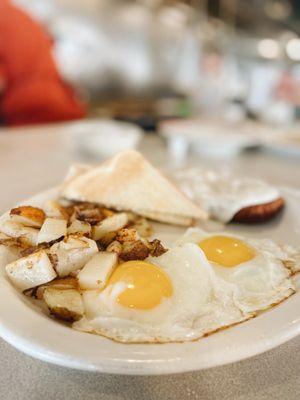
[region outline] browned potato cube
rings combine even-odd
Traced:
[[[57,318],[69,322],[73,322],[80,319],[84,313],[84,309],[82,299],[80,294],[77,290],[73,289],[60,289],[49,287],[44,290],[43,296],[44,300],[47,305],[49,309],[51,314]]]
[[[15,208],[11,209],[10,214],[11,220],[15,222],[19,223],[25,226],[39,228],[41,227],[44,221],[46,216],[44,212],[44,211],[39,208],[30,206],[22,206]]]

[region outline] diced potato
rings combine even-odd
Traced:
[[[47,287],[44,292],[43,297],[50,311],[56,318],[61,319],[65,321],[72,322],[78,320],[82,317],[84,313],[84,309],[82,299],[80,294],[77,290],[71,289],[59,289],[51,287]]]
[[[48,282],[54,279],[57,275],[47,254],[44,249],[29,256],[21,258],[11,263],[6,266],[6,271],[9,278],[15,286],[22,290],[22,291],[31,288]]]
[[[0,264],[5,265],[14,260],[23,256],[22,253],[27,247],[28,249],[28,245],[18,238],[12,238],[5,235],[1,235],[0,244],[0,258],[1,260]]]
[[[101,207],[95,204],[91,203],[79,203],[81,204],[77,204],[73,205],[73,212],[71,217],[71,221],[75,220],[76,219],[90,223],[92,225],[96,224],[103,220],[105,216],[102,211]]]
[[[77,277],[79,285],[82,289],[100,289],[104,287],[107,281],[118,262],[118,258],[116,253],[108,252],[100,252],[95,254],[79,273]]]
[[[0,234],[1,236],[0,240],[0,244],[6,246],[4,247],[13,248],[21,252],[28,248],[29,246],[31,247],[26,240],[21,239],[23,238],[18,238],[10,237],[6,235],[2,234]]]
[[[128,219],[129,223],[131,223],[135,221],[137,217],[137,215],[132,212],[128,211],[126,212]]]
[[[68,228],[67,230],[68,234],[79,234],[89,236],[91,235],[91,226],[88,222],[82,221],[75,219]]]
[[[44,211],[39,208],[30,206],[22,206],[15,208],[11,209],[10,214],[11,221],[16,222],[28,227],[40,228],[42,225],[46,217]]]
[[[151,236],[153,232],[153,229],[151,225],[147,220],[147,219],[140,217],[139,219],[138,217],[134,223],[133,227],[138,233],[140,237],[147,238]]]
[[[115,252],[113,253],[120,254],[122,251],[122,244],[116,240],[109,244],[109,245],[106,249],[106,251],[111,252]]]
[[[52,200],[50,200],[46,202],[43,208],[47,216],[47,217],[59,219],[64,219],[68,220],[69,218],[69,216],[66,210],[61,204],[56,201]]]
[[[105,207],[101,208],[101,211],[105,218],[113,216],[115,213],[116,215],[116,211],[114,211],[110,209],[104,208]]]
[[[3,265],[7,265],[7,264],[12,262],[19,258],[19,253],[17,249],[13,247],[11,247],[1,244],[0,247],[0,264]]]
[[[109,217],[108,217],[93,227],[92,236],[94,240],[98,240],[100,239],[107,234],[107,233],[116,231],[124,227],[128,222],[128,217],[126,213],[119,213]]]
[[[117,233],[116,240],[120,242],[120,243],[133,242],[137,241],[141,239],[136,229],[132,228],[122,228],[124,229],[120,229]]]
[[[98,245],[100,245],[104,247],[104,249],[113,242],[115,238],[117,233],[115,232],[111,232],[107,233],[103,236],[97,241]]]
[[[90,239],[83,236],[70,235],[66,237],[63,241],[56,243],[50,247],[50,254],[51,258],[55,265],[55,268],[59,276],[62,277],[68,276],[69,274],[82,268],[90,259],[94,254],[98,252],[98,248],[96,242]]]
[[[20,251],[20,257],[26,257],[34,253],[35,253],[40,250],[46,250],[50,248],[50,244],[48,243],[41,243],[41,244],[34,246],[28,246],[24,248]]]
[[[150,252],[150,255],[153,257],[157,257],[165,253],[168,249],[163,246],[160,240],[156,239],[155,239],[152,241],[147,243],[147,246]]]
[[[38,234],[38,238],[37,239],[38,243],[51,242],[64,236],[67,234],[67,221],[62,219],[46,218],[44,223],[41,228]]]
[[[7,240],[5,239],[10,239],[11,237],[2,232],[0,232],[0,241]]]
[[[122,251],[119,253],[119,257],[123,260],[125,261],[132,260],[142,260],[146,259],[149,255],[150,252],[148,248],[146,242],[145,244],[142,240],[138,240],[138,241],[131,242],[127,242],[123,243],[122,247]]]
[[[7,235],[14,238],[21,238],[25,241],[30,245],[36,245],[39,231],[37,229],[30,227],[26,227],[19,223],[13,221],[7,220],[6,221],[2,221],[0,224],[0,231]]]
[[[32,295],[38,299],[43,299],[43,294],[46,288],[50,288],[49,287],[57,289],[78,289],[78,281],[76,278],[72,277],[67,277],[65,278],[57,278],[43,285],[41,285],[30,295]]]

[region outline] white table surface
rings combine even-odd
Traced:
[[[99,399],[108,400],[165,400],[214,399],[231,400],[236,399],[245,400],[270,399],[291,400],[300,398],[300,336],[279,347],[266,353],[237,363],[200,372],[158,377],[129,377],[82,372],[59,367],[35,360],[19,352],[0,339],[0,399],[13,400],[39,400],[43,399],[52,400],[78,399],[89,400]],[[42,128],[38,127],[34,129],[0,130],[0,181],[1,189],[0,212],[4,211],[18,202],[59,183],[63,177],[69,164],[75,161],[88,161],[76,149],[71,136],[63,133],[60,127],[52,127]],[[200,164],[231,168],[236,173],[260,177],[278,185],[300,187],[300,158],[283,158],[264,152],[248,152],[229,160],[211,160],[198,156],[190,156],[187,164],[194,165]],[[167,155],[163,142],[155,135],[147,135],[141,144],[140,150],[157,165],[164,167],[170,164],[171,160]]]

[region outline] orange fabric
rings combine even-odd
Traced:
[[[25,13],[11,4],[6,0],[0,0],[0,80],[4,80],[4,92],[0,94],[0,116],[7,123],[12,125],[58,121],[81,118],[85,115],[85,108],[75,96],[71,88],[63,82],[58,73],[51,52],[51,39],[37,22],[32,19]]]

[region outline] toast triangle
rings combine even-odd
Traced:
[[[94,168],[85,170],[81,173],[71,179],[66,181],[61,190],[61,196],[70,200],[92,202],[121,211],[130,211],[157,221],[186,226],[191,225],[198,220],[208,218],[205,212],[191,201],[182,193],[169,181],[139,153],[133,150],[129,150],[120,153],[102,164]]]

